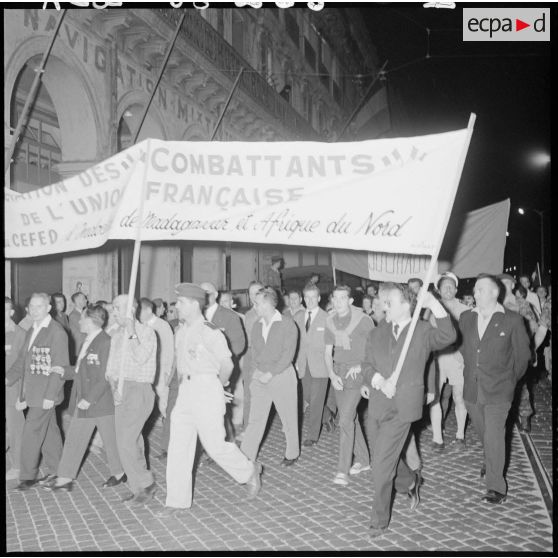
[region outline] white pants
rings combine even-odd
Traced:
[[[198,436],[208,455],[239,483],[247,483],[254,472],[254,465],[240,450],[234,443],[226,442],[224,424],[225,402],[222,384],[216,376],[206,375],[198,375],[187,381],[185,377],[180,385],[176,404],[171,414],[170,437],[168,452],[166,477],[167,483],[166,507],[190,508],[192,503],[192,472]]]

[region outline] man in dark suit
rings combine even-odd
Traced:
[[[300,341],[296,365],[299,377],[302,381],[304,401],[309,405],[306,411],[307,433],[307,439],[303,442],[303,446],[312,446],[318,442],[329,378],[329,374],[325,362],[325,332],[327,313],[319,307],[320,291],[316,285],[308,284],[304,289],[304,298],[306,305],[306,311],[298,313],[294,320],[300,331]]]
[[[402,368],[398,378],[393,374],[408,333],[412,315],[416,305],[416,296],[408,286],[393,284],[383,287],[387,291],[386,310],[386,322],[370,332],[366,346],[363,367],[366,380],[361,390],[362,395],[369,398],[369,434],[373,464],[373,475],[375,487],[375,498],[369,535],[374,538],[386,531],[390,520],[393,487],[398,491],[408,493],[412,499],[418,499],[419,479],[401,458],[413,422],[421,418],[424,400],[424,372],[427,359],[431,351],[442,349],[456,341],[456,332],[444,308],[430,293],[426,293],[424,306],[432,311],[437,320],[437,329],[422,319],[418,321]]]
[[[121,464],[116,441],[113,398],[110,385],[105,376],[112,338],[102,329],[108,319],[107,311],[100,305],[94,305],[85,310],[80,321],[81,333],[86,335],[75,366],[66,367],[64,378],[73,380],[72,395],[76,402],[76,409],[67,433],[61,459],[58,468],[57,479],[48,484],[44,488],[51,491],[71,491],[76,477],[93,432],[96,426],[100,433],[106,453],[111,476],[101,485],[111,487],[127,480]]]
[[[505,425],[514,395],[516,384],[525,373],[531,356],[527,332],[521,316],[517,313],[506,309],[498,303],[499,287],[497,279],[489,275],[480,275],[475,284],[474,293],[477,308],[461,313],[459,325],[463,340],[460,350],[464,358],[464,400],[474,428],[483,444],[485,459],[485,463],[481,469],[481,477],[486,476],[486,492],[482,500],[492,504],[505,502],[507,489],[504,477],[505,455]]]
[[[73,310],[68,316],[69,326],[71,335],[70,350],[70,355],[71,363],[74,364],[80,351],[85,335],[81,333],[79,324],[81,317],[82,310],[87,306],[87,296],[83,293],[78,291],[71,296],[71,299],[74,306]]]
[[[11,386],[21,379],[23,383],[16,406],[20,411],[29,407],[26,417],[21,441],[20,470],[18,490],[27,490],[38,482],[41,484],[50,482],[55,478],[62,451],[62,438],[56,419],[55,407],[62,402],[64,382],[61,375],[52,371],[53,367],[63,367],[69,365],[68,337],[62,326],[50,316],[50,297],[45,293],[34,293],[31,297],[28,308],[34,325],[28,331],[23,345],[16,360],[6,375],[6,385]],[[47,476],[37,481],[41,453],[43,457],[43,464],[47,472]]]

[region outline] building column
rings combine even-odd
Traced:
[[[225,257],[223,247],[219,246],[203,246],[205,247],[194,246],[193,250],[192,265],[192,282],[198,284],[202,282],[211,282],[219,289],[223,288],[225,284]]]
[[[141,247],[140,258],[140,295],[151,299],[160,298],[168,302],[176,300],[176,296],[174,290],[176,284],[180,282],[180,250],[179,246],[173,245],[164,245],[148,243],[143,243]]]
[[[71,253],[62,258],[63,292],[69,301],[72,294],[81,289],[87,296],[90,302],[101,300],[111,301],[117,293],[118,287],[117,283],[118,277],[118,253],[116,249],[108,250],[101,246],[87,254],[72,255]],[[59,163],[55,168],[63,179],[68,179],[93,166],[98,161],[71,161]]]

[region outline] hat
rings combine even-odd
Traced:
[[[159,307],[163,306],[164,303],[162,299],[160,298],[156,298],[152,301],[155,306],[155,307]]]
[[[283,257],[278,255],[274,255],[276,256],[272,256],[271,261],[272,263],[276,263],[276,262],[284,260],[283,259]]]
[[[203,282],[200,284],[200,288],[204,290],[205,293],[212,294],[218,294],[218,292],[216,288],[212,283],[208,282]]]
[[[447,272],[442,273],[438,280],[436,284],[439,289],[440,284],[443,279],[448,278],[454,281],[456,289],[458,286],[458,280],[457,276],[453,273],[449,271],[445,271]]]
[[[191,283],[180,283],[175,286],[175,294],[179,297],[183,297],[197,299],[204,299],[206,294],[204,290],[199,286],[195,284]]]
[[[510,282],[515,283],[516,282],[514,277],[509,274],[505,273],[498,275],[497,278],[502,281],[507,280],[512,281]]]

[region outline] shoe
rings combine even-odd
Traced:
[[[464,438],[455,438],[451,443],[452,445],[461,449],[465,447],[466,445]]]
[[[442,442],[443,443],[438,443],[433,441],[432,444],[432,449],[438,452],[442,452],[445,448],[445,444]]]
[[[345,473],[338,472],[334,478],[333,483],[339,485],[346,486],[349,484],[349,480],[348,475],[344,474]]]
[[[53,483],[47,485],[43,485],[43,489],[47,491],[54,492],[71,492],[73,488],[73,482],[71,481],[62,485],[57,485]]]
[[[294,465],[297,462],[298,458],[299,457],[292,459],[287,459],[286,457],[281,461],[281,465],[287,467]]]
[[[479,475],[481,479],[485,477],[486,475],[486,466],[484,463],[481,467]]]
[[[21,491],[25,491],[31,488],[35,485],[36,485],[38,481],[36,480],[22,480],[24,481],[20,481],[18,485],[16,486],[15,490]]]
[[[146,503],[153,498],[156,491],[156,485],[154,481],[152,484],[145,488],[130,501],[131,504],[136,505],[142,505]]]
[[[356,475],[360,473],[371,469],[370,465],[361,465],[363,464],[357,462],[350,468],[349,473],[351,475]]]
[[[408,495],[410,499],[410,510],[413,511],[417,508],[420,503],[420,488],[422,477],[420,473],[415,473],[415,481],[413,487],[409,490]]]
[[[311,447],[317,444],[317,440],[315,440],[305,439],[302,445],[306,447]]]
[[[121,497],[121,502],[129,502],[133,500],[136,496],[137,495],[131,492],[125,496],[122,499]]]
[[[382,535],[386,532],[388,528],[386,527],[381,527],[381,528],[371,525],[369,528],[368,534],[369,538],[374,539]]]
[[[484,496],[482,497],[482,501],[492,504],[498,504],[506,502],[506,495],[500,493],[493,490],[488,490]]]
[[[158,456],[157,454],[156,459],[161,460],[161,461],[167,459],[168,454],[167,451],[162,451]]]
[[[6,481],[14,480],[18,480],[19,478],[20,471],[19,469],[11,468],[6,473]]]
[[[49,474],[42,478],[37,481],[40,486],[42,486],[52,484],[52,482],[56,480],[57,476],[58,475],[53,474]]]
[[[529,433],[531,432],[531,417],[520,417],[519,430],[520,432]]]
[[[127,482],[127,476],[128,475],[124,474],[118,479],[114,476],[110,476],[102,485],[102,487],[113,487],[119,485],[119,484]]]
[[[164,508],[154,513],[155,517],[163,519],[167,519],[184,515],[189,511],[189,508],[177,508],[169,507],[165,506]]]
[[[261,476],[263,469],[262,465],[260,463],[254,462],[254,471],[251,477],[246,484],[248,491],[248,499],[252,499],[257,496],[261,489]]]

